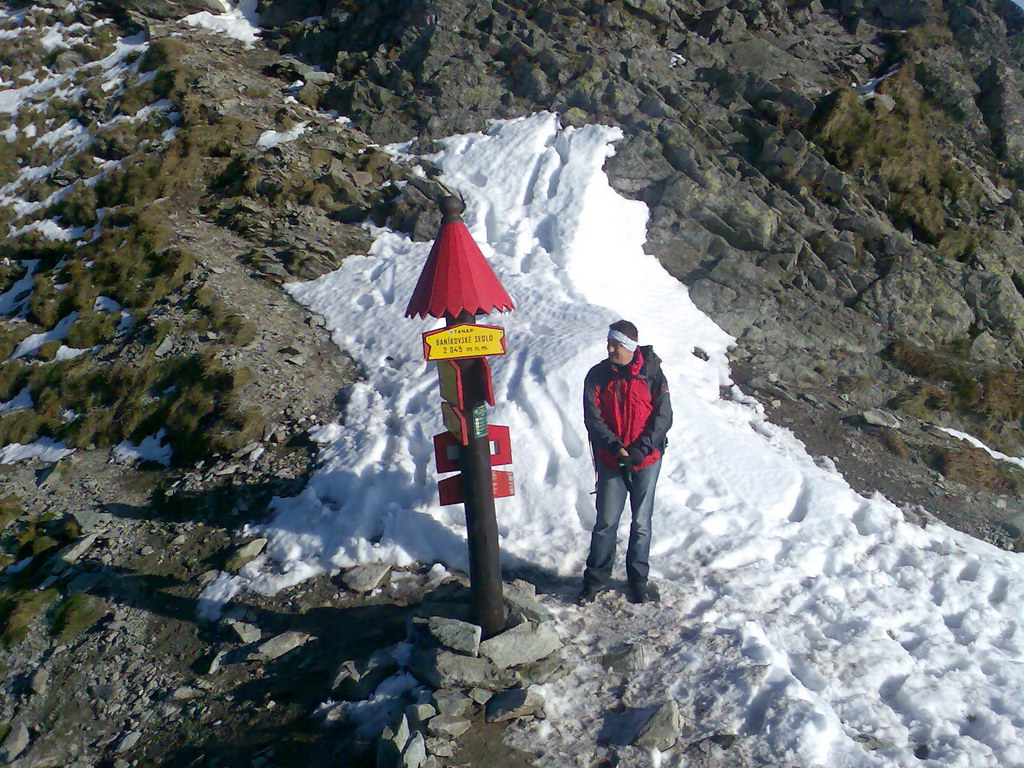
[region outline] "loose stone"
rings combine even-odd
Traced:
[[[430,720],[427,725],[428,734],[432,736],[456,739],[467,731],[471,726],[471,720],[451,715],[438,715]]]
[[[261,639],[261,632],[259,628],[249,623],[237,621],[228,621],[228,624],[242,642],[247,644],[257,642]]]
[[[679,709],[674,700],[670,700],[659,706],[640,730],[633,742],[635,746],[646,748],[655,748],[663,751],[672,747],[678,739],[681,731],[681,721]]]
[[[19,723],[18,725],[14,726],[0,747],[0,758],[7,762],[13,762],[28,747],[30,740],[30,735],[28,729],[23,723]]]
[[[431,617],[427,622],[428,631],[441,645],[453,651],[474,657],[478,655],[481,639],[481,628],[477,625],[455,619],[439,617]]]
[[[524,623],[480,643],[480,654],[489,659],[500,669],[535,661],[548,655],[561,647],[562,643],[556,632],[551,626],[544,624],[535,629],[528,623]]]
[[[228,559],[225,565],[225,570],[232,572],[238,571],[262,553],[268,542],[267,538],[261,537],[253,540],[237,548]]]
[[[261,644],[256,651],[249,655],[248,660],[274,660],[303,645],[310,639],[310,635],[296,631],[287,631]]]
[[[512,689],[496,693],[488,700],[485,710],[485,721],[490,722],[501,722],[528,716],[544,717],[544,699],[538,692],[531,689]]]
[[[358,593],[370,592],[378,586],[390,570],[390,566],[378,563],[371,563],[350,568],[342,577],[342,582],[351,590]]]
[[[434,691],[433,696],[434,702],[438,713],[448,715],[458,716],[467,712],[471,708],[472,700],[460,691],[447,689],[441,689]],[[487,692],[489,696],[491,692]]]
[[[602,662],[606,668],[621,672],[639,671],[647,667],[647,662],[645,650],[643,646],[633,643],[626,643],[611,650],[603,656]]]

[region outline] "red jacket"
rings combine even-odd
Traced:
[[[658,358],[650,346],[638,348],[631,363],[625,366],[615,365],[606,359],[592,368],[587,374],[584,385],[584,420],[594,451],[595,461],[609,468],[617,467],[619,449],[627,448],[631,465],[640,470],[660,460],[665,447],[667,432],[672,423],[672,412],[667,383]]]

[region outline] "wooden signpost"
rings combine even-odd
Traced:
[[[465,206],[458,198],[448,197],[441,200],[442,224],[406,312],[406,317],[444,317],[447,326],[423,334],[424,359],[437,362],[445,432],[434,437],[435,461],[439,473],[459,472],[438,482],[441,504],[465,503],[474,616],[486,639],[504,630],[505,620],[494,498],[514,496],[513,472],[491,468],[512,463],[511,443],[508,427],[488,423],[487,406],[495,403],[488,357],[507,353],[503,327],[475,323],[476,314],[513,310],[514,305],[460,218]]]

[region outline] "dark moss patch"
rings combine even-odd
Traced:
[[[0,642],[9,647],[22,641],[27,635],[30,623],[47,609],[58,596],[57,590],[52,588],[42,591],[0,591]]]
[[[85,594],[79,593],[66,598],[58,607],[54,614],[53,631],[58,640],[65,641],[73,639],[89,629],[98,621],[109,612],[109,608],[103,600]]]

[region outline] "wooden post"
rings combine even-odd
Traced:
[[[460,465],[464,492],[473,612],[484,639],[500,633],[505,627],[505,614],[496,515],[492,484],[491,454],[487,428],[485,372],[481,358],[471,358],[456,361],[462,373],[469,444],[460,447]],[[474,322],[475,316],[462,312],[457,319],[449,319],[449,325],[461,322]]]

